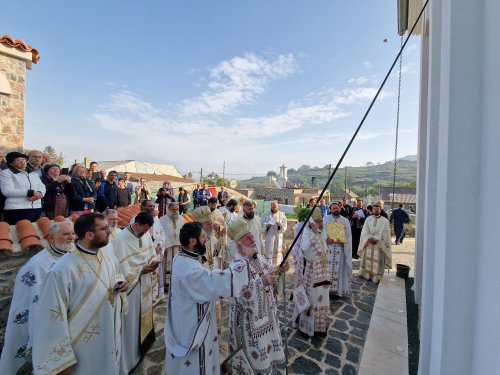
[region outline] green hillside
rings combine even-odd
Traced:
[[[374,194],[378,194],[378,187],[383,186],[392,186],[393,182],[393,162],[385,162],[387,163],[376,165],[369,165],[361,167],[347,167],[347,187],[351,189],[358,195]],[[322,188],[328,179],[328,166],[322,167],[311,167],[306,164],[297,169],[290,168],[288,171],[288,181],[304,187],[311,187],[312,177],[316,177],[315,187]],[[396,186],[401,187],[416,187],[416,182],[417,162],[414,160],[407,160],[399,159],[397,166]],[[238,187],[246,187],[269,186],[269,177],[253,177],[250,179],[238,181]],[[331,191],[334,195],[344,188],[345,180],[345,169],[341,168],[337,172],[331,185]],[[268,172],[268,176],[274,174],[274,172]]]

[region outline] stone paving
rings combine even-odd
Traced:
[[[328,320],[329,326],[327,337],[305,339],[294,329],[289,324],[293,310],[293,303],[287,301],[287,324],[288,330],[289,374],[343,374],[357,374],[375,300],[377,288],[375,284],[353,276],[353,281],[351,287],[351,296],[330,300],[331,314]],[[167,305],[162,301],[155,309],[155,326],[157,334],[156,341],[143,360],[131,374],[136,375],[145,375],[164,374],[163,366],[165,351],[163,333],[163,324]],[[221,344],[221,361],[227,356],[227,330],[223,328]],[[283,328],[285,319],[284,314],[283,297],[279,296],[278,314]],[[292,288],[292,280],[293,270],[287,274],[287,295],[289,298]],[[359,267],[359,262],[354,260],[353,265],[355,276]],[[284,365],[280,370],[280,374],[285,374]],[[226,313],[222,316],[227,320],[227,312],[223,309]],[[227,328],[227,323],[222,325]]]

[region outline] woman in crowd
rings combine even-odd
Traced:
[[[117,207],[127,207],[131,205],[131,195],[130,191],[126,186],[125,181],[123,178],[119,178],[118,181],[117,188],[118,186],[118,203]]]
[[[178,200],[179,204],[179,214],[183,215],[181,214],[187,213],[190,205],[190,196],[188,192],[182,187],[180,187],[179,190]]]
[[[41,179],[46,188],[46,194],[44,195],[42,207],[45,213],[45,216],[52,220],[57,216],[61,215],[62,216],[67,217],[69,213],[69,200],[73,192],[72,181],[70,176],[60,174],[61,171],[59,165],[55,164],[47,164],[44,168],[44,174]]]
[[[17,152],[11,152],[6,155],[7,168],[0,173],[0,189],[5,198],[4,219],[8,224],[13,225],[20,220],[25,219],[32,221],[36,221],[41,215],[41,199],[44,195],[46,190],[45,186],[41,181],[36,172],[29,172],[26,170],[28,158],[27,155]]]
[[[162,186],[158,191],[157,196],[155,203],[158,203],[159,213],[158,218],[166,214],[168,207],[168,203],[175,202],[176,200],[175,194],[172,186],[170,182],[165,181]]]
[[[73,168],[72,181],[73,189],[73,193],[70,198],[70,202],[69,206],[70,214],[77,212],[88,211],[93,210],[97,192],[96,191],[93,181],[87,177],[87,173],[86,169],[83,165],[79,164]]]

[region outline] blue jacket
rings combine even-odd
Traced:
[[[93,209],[95,204],[83,202],[83,198],[87,198],[91,197],[95,199],[97,195],[94,184],[92,180],[85,178],[83,182],[81,179],[76,176],[72,176],[73,194],[70,198],[69,209],[71,211],[82,211],[86,209]]]
[[[103,182],[102,181],[98,195],[99,199],[106,202],[106,207],[109,208],[116,208],[118,205],[118,188],[116,183],[110,184],[107,180]]]

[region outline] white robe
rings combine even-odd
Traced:
[[[302,234],[299,259],[297,263],[296,274],[294,282],[294,289],[302,285],[304,288],[311,306],[306,310],[299,314],[297,302],[295,305],[292,320],[304,324],[303,320],[307,321],[309,315],[313,315],[314,323],[310,333],[319,332],[327,332],[327,317],[330,313],[329,296],[329,287],[328,256],[327,252],[326,239],[323,233],[316,233],[306,225]],[[301,328],[301,324],[299,324],[299,329]],[[307,334],[306,330],[302,330]]]
[[[325,216],[323,220],[324,224],[324,228],[323,232],[326,240],[328,233],[327,227],[329,222],[341,222],[344,224],[347,242],[343,244],[335,243],[328,246],[329,267],[331,284],[330,288],[330,292],[339,296],[344,296],[350,294],[350,286],[352,278],[352,237],[350,224],[348,219],[340,215],[337,218],[330,214]]]
[[[287,228],[287,220],[285,214],[278,210],[275,214],[270,210],[264,214],[261,220],[262,230],[265,240],[265,256],[268,262],[271,262],[275,266],[281,262],[282,257],[283,235]],[[271,228],[267,229],[267,224],[271,224]],[[278,224],[280,228],[278,230]]]
[[[153,321],[152,309],[153,299],[153,273],[142,274],[143,267],[156,259],[156,255],[151,237],[148,231],[140,239],[131,232],[129,227],[120,232],[113,242],[113,250],[119,262],[122,273],[130,283],[128,290],[128,305],[129,311],[123,319],[122,332],[122,354],[120,362],[120,374],[127,374],[137,365],[141,358],[141,344],[154,328],[152,323]]]
[[[118,233],[122,230],[123,229],[121,229],[117,227],[116,226],[110,234],[109,237],[109,242],[113,241]]]
[[[255,371],[266,374],[275,374],[277,364],[284,362],[285,358],[277,312],[276,300],[272,286],[265,286],[261,276],[275,269],[262,255],[258,255],[258,259],[249,261],[250,271],[250,282],[242,291],[240,297],[230,300],[229,329],[230,327],[229,340],[230,353],[240,348],[244,351],[250,364]],[[243,259],[238,253],[236,260]]]
[[[170,285],[170,278],[171,266],[174,258],[180,249],[180,241],[179,243],[180,230],[184,223],[184,219],[182,215],[179,215],[177,219],[173,220],[168,214],[161,217],[159,220],[165,235],[165,248],[161,257],[160,288],[160,294],[163,298],[163,290]]]
[[[123,280],[118,262],[111,252],[101,250],[95,255],[88,254],[76,249],[74,252],[65,254],[52,268],[48,273],[39,300],[33,333],[33,366],[35,375],[56,374],[73,365],[72,375],[104,374],[109,375],[118,374],[120,350],[120,332],[122,301],[121,295],[111,290],[117,282]]]
[[[153,226],[150,229],[150,234],[153,240],[154,248],[155,250],[158,245],[162,249],[164,249],[165,243],[165,234],[162,226],[157,216],[153,216],[154,220]],[[134,224],[135,222],[135,216],[133,216],[130,221],[130,225]]]
[[[33,314],[34,308],[37,304],[43,283],[49,270],[62,255],[54,252],[50,247],[41,251],[30,259],[27,263],[23,265],[17,274],[14,286],[14,291],[10,307],[7,323],[4,344],[0,360],[0,374],[16,374],[17,370],[27,361],[25,357],[28,344],[29,338],[33,329],[33,319],[29,317]]]
[[[391,269],[392,265],[392,258],[391,239],[390,226],[389,221],[383,216],[376,217],[372,215],[366,219],[361,233],[360,242],[358,250],[358,254],[361,258],[360,267],[360,276],[373,282],[378,283],[383,276],[384,269]],[[368,242],[368,238],[375,238],[378,242],[373,245]]]
[[[172,281],[164,332],[166,348],[165,368],[168,375],[220,374],[219,346],[216,319],[215,302],[222,298],[227,298],[239,295],[244,285],[248,284],[248,263],[242,260],[234,263],[228,269],[210,271],[202,265],[197,254],[181,252],[175,257],[172,269]]]

